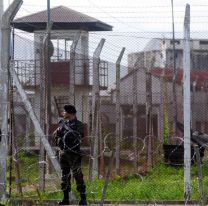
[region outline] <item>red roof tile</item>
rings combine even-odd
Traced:
[[[199,90],[203,89],[206,84],[207,84],[208,80],[208,70],[194,70],[190,72],[190,80],[191,86],[195,80],[196,82],[196,89]],[[165,72],[164,76],[166,80],[171,81],[173,80],[173,69],[171,69],[165,68],[164,71]],[[177,84],[181,85],[183,81],[183,70],[181,69],[177,69],[176,82]],[[151,70],[152,75],[159,77],[162,77],[163,73],[163,69],[161,68],[155,68]]]

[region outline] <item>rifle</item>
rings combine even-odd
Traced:
[[[191,128],[191,139],[192,143],[194,143],[198,145],[200,150],[200,157],[203,158],[205,149],[207,149],[208,147],[208,134],[203,133],[198,131],[193,131]],[[183,133],[184,133],[184,125],[182,123],[178,122],[177,121],[176,125],[179,130]]]
[[[194,144],[195,143],[200,147],[208,148],[208,134],[203,133],[198,131],[194,131],[191,129],[191,140]],[[184,125],[182,123],[178,122],[177,121],[176,125],[179,130],[183,133],[184,133]]]

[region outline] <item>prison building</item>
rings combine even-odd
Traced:
[[[164,67],[173,68],[174,66],[173,43],[173,39],[151,39],[147,44],[143,50],[143,51],[136,52],[128,54],[128,64],[129,72],[130,72],[135,64],[140,67],[144,67],[148,68],[152,66],[155,67],[166,68]],[[191,53],[191,69],[194,70],[208,70],[208,40],[206,39],[191,39],[190,43]],[[175,39],[175,67],[180,69],[183,68],[183,40],[181,39]],[[151,61],[153,57],[154,59],[154,63],[155,64],[151,65]]]

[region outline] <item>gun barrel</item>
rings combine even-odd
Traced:
[[[182,132],[184,132],[184,125],[182,123],[178,122],[176,122],[176,125],[178,129]]]

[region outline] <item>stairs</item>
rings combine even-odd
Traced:
[[[54,101],[58,112],[59,116],[62,116],[62,114],[61,114],[63,110],[64,105],[69,103],[69,97],[67,96],[54,96]]]

